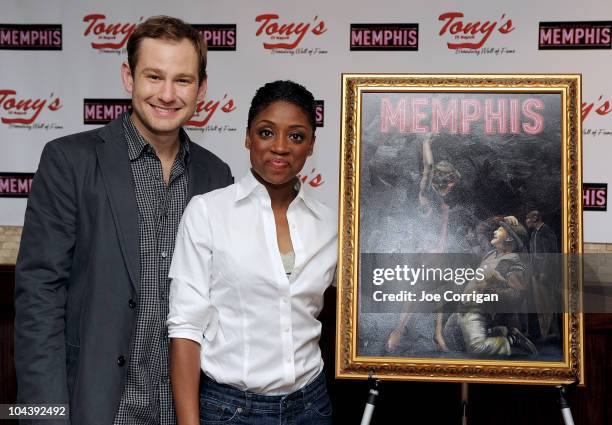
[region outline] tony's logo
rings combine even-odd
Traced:
[[[138,23],[106,23],[106,15],[102,14],[90,14],[83,17],[83,22],[87,25],[83,36],[88,36],[91,34],[97,37],[97,41],[91,43],[91,47],[95,49],[121,49],[126,45],[127,41],[134,31],[139,22],[143,21],[142,15]]]
[[[42,98],[32,99],[33,98],[22,99],[18,98],[16,90],[4,89],[0,91],[0,110],[1,122],[5,124],[21,124],[26,125],[33,124],[39,116],[41,112],[45,109],[52,111],[56,111],[63,106],[59,97],[55,97],[52,92],[47,99]]]
[[[504,14],[500,17],[499,21],[463,21],[464,14],[460,12],[448,12],[440,15],[438,19],[444,23],[439,33],[440,37],[448,33],[453,36],[454,42],[447,42],[448,49],[479,49],[484,46],[493,33],[497,32],[503,35],[510,33],[515,29],[511,19]]]
[[[210,100],[202,101],[197,104],[195,112],[191,119],[185,124],[186,126],[197,127],[203,127],[207,125],[218,109],[225,113],[229,113],[235,110],[236,106],[234,100],[225,94],[221,100]]]
[[[313,168],[310,173],[306,174],[298,174],[299,180],[304,184],[308,184],[312,187],[318,187],[324,184],[323,175],[314,168]]]
[[[600,95],[596,102],[582,102],[582,117],[583,123],[592,111],[596,113],[597,115],[604,116],[612,113],[612,106],[610,100],[604,99],[602,94]],[[596,104],[598,106],[595,108]]]
[[[256,33],[258,37],[264,34],[268,37],[268,41],[263,43],[264,49],[295,49],[302,41],[306,35],[310,33],[318,37],[327,31],[324,21],[316,16],[309,22],[299,22],[281,23],[279,20],[279,15],[270,13],[258,15],[255,19],[260,25]]]

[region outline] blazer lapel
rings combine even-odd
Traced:
[[[210,175],[204,167],[206,160],[202,158],[200,149],[190,148],[190,153],[188,169],[189,170],[188,181],[188,198],[191,199],[194,195],[202,194],[209,191],[211,186]]]
[[[122,252],[134,290],[139,291],[140,267],[138,209],[126,144],[124,140],[124,136],[121,117],[100,130],[100,135],[104,142],[98,145],[96,149],[99,163],[109,200]]]

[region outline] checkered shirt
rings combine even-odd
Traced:
[[[123,125],[136,195],[139,216],[140,286],[136,322],[128,364],[127,377],[114,425],[172,425],[176,423],[169,376],[168,337],[165,321],[168,315],[168,295],[170,283],[168,276],[178,225],[188,199],[187,161],[189,152],[188,137],[181,129],[179,151],[172,166],[168,186],[163,181],[162,166],[152,146],[143,138],[126,112],[123,117]]]

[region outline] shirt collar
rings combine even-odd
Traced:
[[[254,177],[253,172],[249,169],[243,178],[240,179],[237,184],[236,203],[250,196],[254,196],[258,193],[264,194],[269,199],[267,191],[263,185]],[[308,194],[305,189],[305,185],[298,179],[296,184],[298,192],[294,201],[292,202],[302,202],[317,218],[321,219],[322,216],[317,203]]]
[[[128,156],[130,161],[133,161],[139,158],[145,150],[149,149],[153,150],[153,148],[150,144],[141,134],[133,122],[130,118],[130,112],[125,112],[122,117],[124,130],[126,135],[126,139],[128,146]],[[181,162],[185,161],[186,158],[189,153],[189,138],[182,127],[179,131],[180,148],[178,153],[178,157]]]

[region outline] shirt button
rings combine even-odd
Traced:
[[[137,303],[132,299],[131,298],[128,302],[128,305],[130,309],[134,309],[136,307]]]
[[[168,257],[167,256],[167,252],[165,251],[164,251],[161,253],[161,257],[164,258]]]
[[[117,358],[117,364],[119,367],[123,367],[125,364],[126,360],[124,356],[122,355]]]

